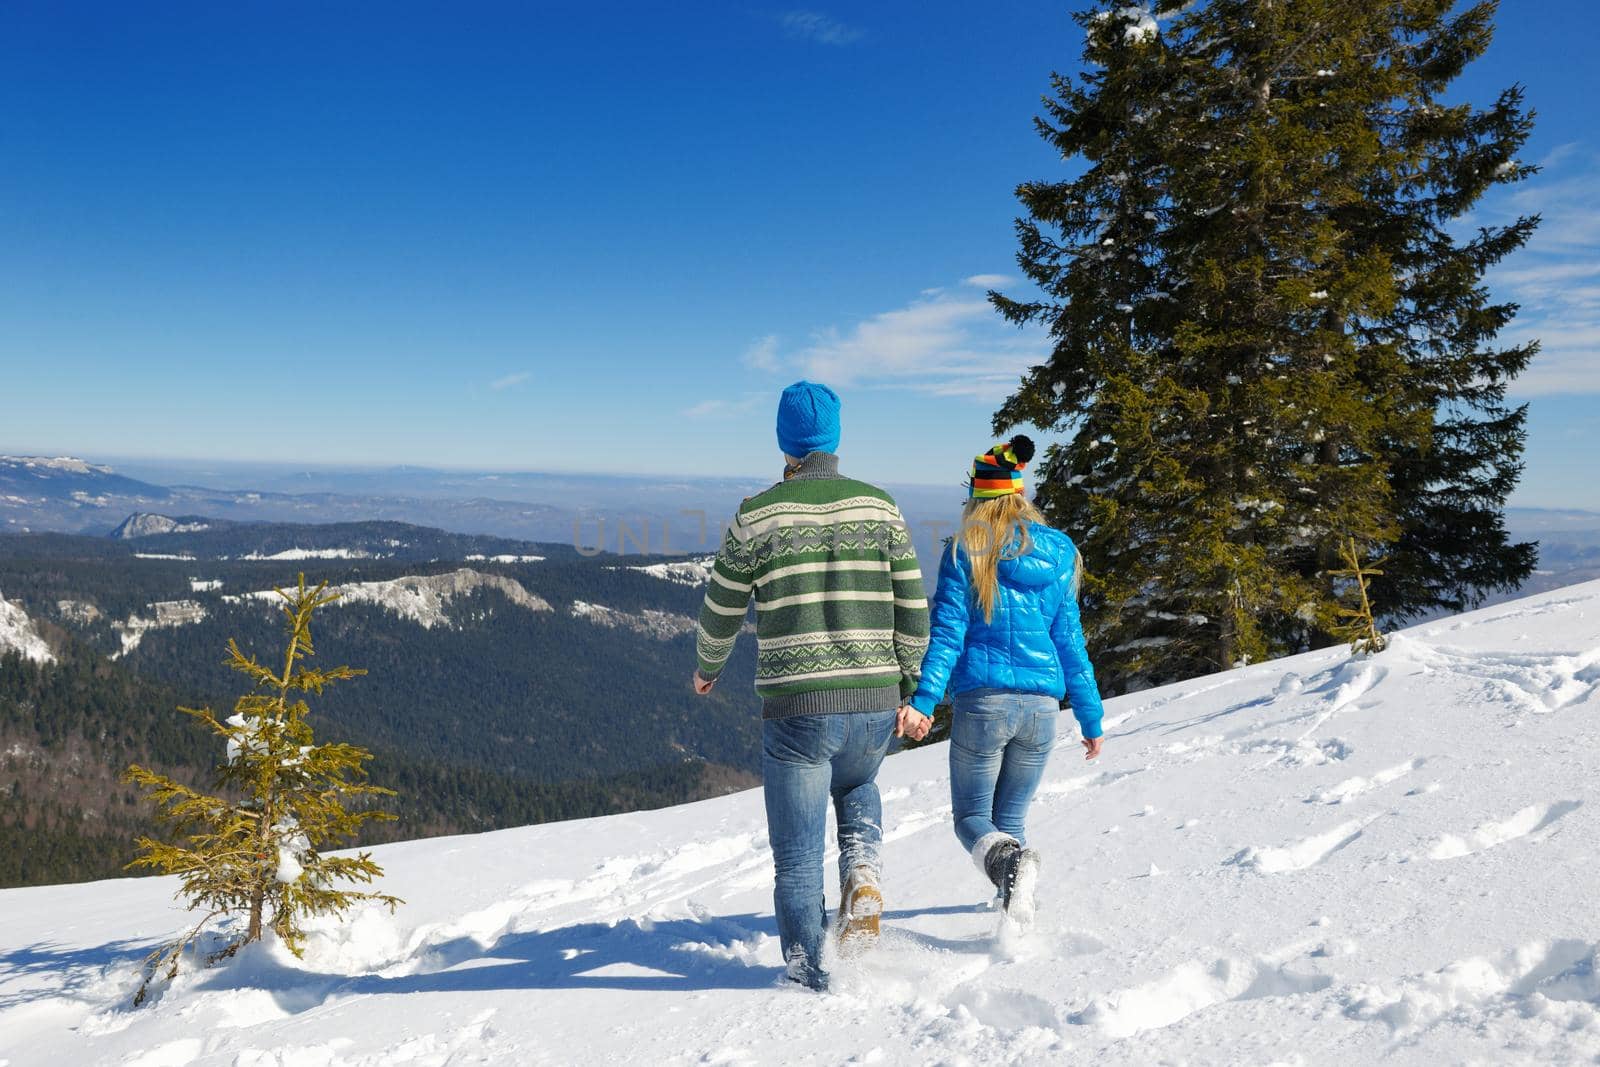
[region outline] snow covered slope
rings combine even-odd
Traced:
[[[386,888],[410,901],[395,917],[372,911],[314,937],[303,963],[262,945],[225,968],[189,975],[147,1009],[127,1008],[139,956],[182,924],[167,880],[124,881],[0,892],[0,1060],[28,1064],[250,1065],[639,1063],[1282,1064],[1596,1062],[1600,1057],[1600,697],[1600,582],[1412,629],[1370,662],[1331,649],[1111,701],[1107,755],[1088,766],[1073,743],[1059,749],[1034,810],[1031,836],[1047,857],[1039,924],[1026,938],[997,940],[988,889],[950,834],[943,747],[896,755],[885,764],[887,936],[875,955],[835,966],[836,993],[821,997],[773,985],[779,971],[761,796],[755,791],[669,810],[382,847]]]
[[[0,654],[14,651],[24,658],[41,663],[52,663],[55,657],[22,606],[7,600],[0,594]]]

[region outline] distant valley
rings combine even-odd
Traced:
[[[751,691],[753,647],[740,648],[725,685],[704,701],[689,692],[694,623],[705,573],[701,558],[585,557],[568,545],[466,535],[392,522],[305,525],[219,521],[206,516],[143,513],[120,525],[120,536],[41,533],[0,536],[0,872],[0,885],[112,875],[128,857],[126,843],[143,812],[115,776],[130,760],[150,761],[199,779],[216,757],[213,743],[175,709],[180,704],[229,708],[240,687],[221,659],[230,636],[248,651],[268,653],[281,643],[274,588],[292,584],[300,572],[341,592],[317,628],[319,662],[364,667],[370,675],[328,691],[314,706],[321,736],[363,744],[378,753],[373,778],[401,791],[383,838],[457,832],[680,802],[755,783],[759,721]]]
[[[307,471],[272,465],[205,466],[144,463],[114,468],[73,458],[0,456],[0,531],[108,534],[133,513],[151,513],[174,518],[202,516],[214,522],[344,523],[389,520],[463,534],[582,546],[586,550],[664,554],[715,551],[721,526],[745,496],[758,492],[779,477],[775,455],[772,478],[657,477],[526,472],[457,472],[404,467],[350,471]],[[964,493],[953,474],[948,487],[891,486],[911,526],[920,551],[929,555],[958,519]]]

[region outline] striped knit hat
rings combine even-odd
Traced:
[[[976,499],[995,499],[1014,493],[1020,494],[1024,492],[1022,473],[1035,451],[1034,443],[1027,436],[1019,435],[1008,441],[999,443],[975,459],[969,486],[970,497]]]

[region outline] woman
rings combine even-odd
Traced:
[[[1047,526],[1023,494],[1022,472],[1035,451],[1030,438],[1018,436],[975,458],[962,530],[943,555],[931,615],[931,641],[922,663],[920,684],[909,705],[924,718],[906,713],[911,736],[925,735],[935,706],[948,688],[953,697],[950,749],[951,796],[956,835],[997,889],[1005,912],[1023,924],[1032,919],[1040,857],[1026,846],[1025,819],[1056,738],[1060,703],[1067,696],[1080,728],[1088,760],[1099,756],[1102,745],[1102,706],[1081,629],[1077,598],[1082,563],[1069,537]]]

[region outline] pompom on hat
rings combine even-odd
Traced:
[[[1025,490],[1022,473],[1035,452],[1034,442],[1026,436],[1018,435],[1007,441],[1001,442],[975,458],[969,485],[969,496],[974,499],[996,499],[1013,493],[1020,494]]]

